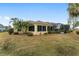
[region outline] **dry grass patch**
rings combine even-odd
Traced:
[[[5,52],[3,51],[4,49],[2,50],[4,54],[9,55],[19,55],[23,56],[24,55],[25,56],[30,55],[34,56],[32,55],[42,55],[40,56],[44,55],[47,56],[52,55],[50,56],[55,55],[67,55],[65,56],[70,55],[79,55],[79,50],[78,52],[79,48],[79,39],[78,41],[79,36],[77,36],[77,35],[73,33],[63,34],[50,34],[44,35],[34,36],[20,35],[9,35],[6,33],[0,33],[2,40],[0,40],[0,46],[2,43],[2,47],[6,47],[8,49],[5,49]],[[4,53],[6,52],[8,52],[8,53]]]

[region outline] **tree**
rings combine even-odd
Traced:
[[[21,24],[23,24],[20,22],[22,21],[17,18],[11,18],[11,21],[9,22],[13,22],[14,31],[16,32],[20,30],[21,30],[22,26]]]
[[[75,26],[79,26],[79,21],[77,21],[75,25]]]
[[[22,21],[22,30],[25,34],[28,30],[28,28],[31,24],[30,23],[26,21]]]
[[[26,33],[28,29],[28,27],[32,24],[28,23],[30,22],[24,21],[21,19],[15,18],[11,18],[12,21],[10,22],[13,22],[14,32],[21,31],[24,33]]]
[[[69,21],[68,19],[69,24],[73,25],[73,29],[74,29],[77,19],[77,18],[79,15],[79,4],[77,3],[70,3],[69,2],[68,7],[69,19]]]

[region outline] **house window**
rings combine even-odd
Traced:
[[[46,26],[43,26],[43,31],[46,31]]]
[[[29,31],[34,31],[34,26],[30,26],[29,29]]]
[[[46,26],[38,26],[38,31],[46,31]]]
[[[53,29],[53,27],[52,26],[48,26],[48,31],[52,31]]]

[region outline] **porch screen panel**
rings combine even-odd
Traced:
[[[46,26],[43,26],[42,30],[43,28],[43,31],[46,31]]]
[[[46,31],[46,26],[38,26],[37,29],[39,31]]]
[[[34,26],[29,26],[29,31],[34,31]]]

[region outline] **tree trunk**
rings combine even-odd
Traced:
[[[77,17],[74,17],[73,24],[73,30],[76,26]]]
[[[69,15],[68,23],[70,26],[70,30],[73,30],[73,18],[70,16]]]

